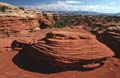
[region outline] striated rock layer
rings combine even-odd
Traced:
[[[38,12],[33,10],[26,9],[23,7],[19,7],[6,3],[4,3],[0,2],[0,36],[2,35],[6,35],[8,36],[14,33],[21,32],[19,31],[33,30],[35,28],[39,27],[39,20],[41,13],[42,12]]]
[[[100,34],[98,34],[98,39],[112,49],[115,53],[115,57],[119,58],[120,56],[120,50],[119,52],[120,48],[119,46],[120,42],[120,27],[119,26],[116,26],[112,27],[108,27],[108,29],[106,29],[106,31]]]
[[[59,14],[45,13],[43,13],[43,17],[41,17],[39,23],[40,21],[40,27],[41,29],[52,28],[54,27],[54,24],[60,22],[60,18]]]
[[[114,54],[111,50],[101,43],[96,40],[96,37],[89,33],[84,33],[80,31],[73,31],[76,29],[69,29],[69,31],[65,30],[52,31],[47,33],[45,38],[41,39],[33,40],[34,41],[17,40],[13,43],[17,46],[14,47],[22,47],[26,54],[30,56],[32,60],[38,64],[43,63],[51,65],[57,67],[70,68],[74,67],[85,68],[95,68],[99,67],[104,64],[104,63],[107,59],[108,58],[114,56]]]
[[[15,17],[9,16],[11,17],[5,16],[1,16],[0,19],[0,34],[5,34],[9,33],[7,34],[19,32],[25,30],[27,30],[31,28],[35,28],[39,26],[39,23],[37,18],[31,18],[27,17],[29,18],[25,17],[27,18],[21,17]]]
[[[77,32],[61,31],[55,31],[48,33],[44,39],[40,41],[39,41],[34,45],[32,47],[37,50],[36,53],[38,57],[38,59],[42,59],[43,60],[47,63],[50,63],[52,65],[59,66],[64,67],[68,66],[73,67],[78,67],[83,64],[83,66],[84,67],[89,68],[96,67],[100,65],[99,62],[104,60],[109,57],[114,56],[114,53],[108,48],[104,45],[98,42],[94,36],[90,34],[88,34]],[[86,66],[84,64],[87,63],[87,64],[93,62],[94,64]],[[40,58],[42,57],[38,55],[40,54],[40,55],[42,54],[47,56]]]

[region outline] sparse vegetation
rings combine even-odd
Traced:
[[[60,22],[56,22],[54,25],[55,28],[60,28],[66,26],[72,26],[70,25],[75,26],[80,25],[84,25],[91,28],[91,29],[95,29],[102,30],[107,29],[108,25],[110,27],[111,26],[115,26],[120,25],[120,17],[118,16],[101,16],[103,15],[99,16],[85,15],[76,15],[70,14],[72,15],[68,14],[70,15],[65,14],[61,14],[63,15],[60,15]]]
[[[0,9],[2,12],[6,12],[4,11],[9,7],[5,6],[1,6],[3,7],[0,7]]]
[[[24,10],[26,9],[23,7],[19,7],[19,9]]]
[[[31,32],[35,32],[35,29],[33,28],[31,28],[27,31]]]

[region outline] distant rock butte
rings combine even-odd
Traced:
[[[28,55],[36,61],[36,63],[45,63],[53,66],[64,67],[68,67],[91,68],[96,68],[104,64],[105,60],[107,60],[107,58],[114,56],[114,54],[111,50],[101,43],[96,40],[95,36],[94,36],[91,34],[80,32],[82,31],[77,32],[72,30],[73,31],[68,30],[70,31],[64,30],[54,31],[47,33],[45,38],[39,40],[39,39],[30,43],[25,43],[25,41],[16,40],[14,43],[16,46],[16,43],[19,48],[21,44],[22,45],[24,45],[24,47],[22,46],[21,47],[24,49],[26,49]],[[24,48],[26,46],[29,46],[29,48]]]

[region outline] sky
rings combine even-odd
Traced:
[[[0,2],[6,2],[14,5],[21,6],[28,8],[36,9],[39,10],[37,9],[48,11],[91,11],[95,12],[108,13],[117,13],[119,12],[120,14],[120,0],[0,0]]]

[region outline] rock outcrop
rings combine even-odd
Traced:
[[[89,63],[90,61],[90,60],[95,63],[96,62],[99,66],[99,61],[100,61],[107,58],[108,57],[110,57],[114,55],[114,53],[108,48],[102,44],[100,43],[96,40],[95,41],[95,37],[89,34],[87,34],[76,32],[60,31],[59,32],[56,31],[52,32],[51,32],[47,34],[45,39],[42,40],[34,45],[33,44],[33,48],[34,48],[40,52],[41,54],[45,54],[47,56],[44,58],[40,58],[51,64],[51,65],[64,66],[62,67],[66,66],[70,67],[68,66],[74,67],[78,66],[78,67],[83,63]],[[45,58],[47,58],[48,56],[49,60]],[[96,63],[95,67],[97,65]],[[85,66],[84,64],[83,66]],[[94,68],[94,65],[93,66]],[[88,67],[89,69],[89,66]]]
[[[20,14],[23,13],[25,12],[23,11],[17,7],[13,5],[11,5],[7,3],[0,2],[0,14],[5,13],[7,14],[12,13],[17,13],[15,14],[20,13]]]
[[[83,28],[91,32],[95,35],[96,35],[96,36],[98,40],[106,45],[114,51],[115,55],[115,57],[119,58],[120,56],[120,50],[119,52],[120,48],[119,46],[120,42],[120,25],[118,23],[114,23],[110,22],[112,23],[102,23],[104,24],[100,23],[96,23],[95,25],[95,23],[90,26],[89,28],[89,26],[87,27],[85,27]],[[91,26],[93,26],[92,28]]]
[[[47,13],[43,13],[43,17],[40,18],[40,28],[43,29],[50,28],[54,28],[54,26],[52,26],[56,23],[59,23],[60,22],[60,18],[58,14]]]
[[[35,17],[37,12],[37,11],[24,8],[25,7],[19,7],[6,3],[0,2],[0,16],[12,16],[25,17]]]
[[[0,24],[1,22],[0,29],[0,34],[6,34],[8,36],[11,34],[16,33],[22,31],[26,31],[26,30],[30,31],[39,30],[39,28],[44,29],[49,28],[53,28],[53,24],[56,23],[53,21],[57,20],[56,21],[60,20],[58,19],[58,15],[53,14],[55,15],[51,14],[53,13],[44,13],[28,9],[26,9],[23,7],[17,7],[13,5],[7,4],[9,3],[4,3],[0,2]]]
[[[39,21],[40,24],[40,28],[43,29],[52,28],[52,24],[53,24],[50,20],[44,17],[41,17]]]
[[[119,59],[120,55],[120,50],[119,52],[120,48],[119,46],[120,42],[120,27],[118,26],[113,26],[109,27],[106,29],[107,30],[100,34],[97,34],[97,36],[100,42],[101,41],[102,42],[112,49],[115,53],[115,57],[118,57]]]
[[[17,33],[17,32],[29,30],[29,29],[39,27],[39,23],[37,18],[33,18],[25,17],[26,18],[21,17],[17,17],[9,16],[11,17],[5,16],[0,16],[0,34],[6,34]]]
[[[22,8],[14,6],[15,5],[11,5],[7,3],[4,3],[0,2],[0,35],[6,35],[8,36],[14,33],[20,32],[23,31],[27,31],[32,30],[39,27],[40,23],[39,25],[39,18],[40,18],[42,14],[43,13],[39,12],[32,10],[26,9],[22,7]]]
[[[101,43],[96,40],[95,36],[89,33],[90,34],[86,33],[78,32],[71,30],[73,31],[58,30],[60,31],[54,31],[47,33],[45,38],[39,40],[27,42],[23,40],[17,40],[12,44],[17,45],[12,48],[17,47],[23,47],[23,48],[27,54],[28,55],[35,60],[33,61],[37,63],[44,63],[57,67],[70,68],[74,67],[90,69],[96,68],[101,66],[107,59],[108,58],[114,56],[114,54],[111,50]]]

